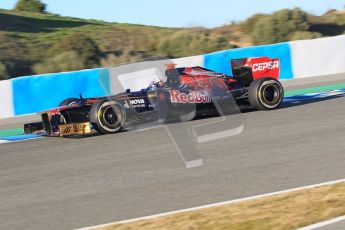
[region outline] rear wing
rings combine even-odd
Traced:
[[[235,59],[231,60],[232,71],[234,76],[235,77],[239,78],[242,72],[247,72],[248,75],[248,69],[250,69],[251,74],[254,80],[264,77],[270,77],[278,80],[280,72],[280,59],[276,58],[262,57],[257,57],[255,58],[247,58]]]

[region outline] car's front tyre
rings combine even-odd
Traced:
[[[119,132],[124,126],[126,121],[126,115],[125,108],[121,104],[116,101],[108,101],[107,99],[103,99],[96,102],[92,107],[90,111],[90,122],[97,131],[102,134],[111,134]]]

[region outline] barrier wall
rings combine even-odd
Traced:
[[[136,91],[140,90],[144,87],[149,85],[153,81],[159,81],[164,74],[166,69],[166,65],[172,63],[172,60],[168,59],[161,59],[163,60],[149,61],[143,61],[136,63],[132,63],[115,67],[108,68],[108,79],[110,79],[110,94],[113,95],[124,92],[128,89],[132,91]]]
[[[171,60],[180,67],[185,66],[200,66],[231,75],[231,67],[230,60],[237,58],[265,56],[281,59],[281,71],[280,80],[333,74],[338,73],[345,73],[345,35],[341,36],[311,40],[299,41],[269,45],[235,49],[197,56],[176,59]],[[109,77],[109,72],[105,69],[93,69],[73,72],[41,75],[24,77],[0,82],[0,118],[11,117],[19,115],[30,114],[56,107],[62,100],[72,97],[77,97],[81,94],[85,97],[89,97],[104,96],[113,92],[117,92],[117,86],[112,84],[116,83],[113,78]]]
[[[14,115],[19,115],[35,113],[41,111],[43,111],[55,107],[63,100],[67,98],[79,97],[80,93],[85,97],[105,96],[105,90],[100,86],[99,79],[99,74],[102,69],[93,69],[91,70],[86,70],[74,72],[40,75],[17,78],[12,80],[13,99]]]
[[[0,81],[0,118],[13,117],[14,115],[13,100],[12,85],[12,81],[10,80],[3,80],[5,81]]]
[[[290,42],[292,54],[292,64],[294,71],[294,78],[301,78],[317,76],[333,74],[340,73],[345,73],[345,36],[343,35],[341,36],[331,37],[312,40],[298,41]]]
[[[200,56],[196,56],[181,58],[171,60],[176,64],[177,64],[177,67],[197,66],[204,66],[204,55],[198,55]]]
[[[268,45],[236,49],[223,51],[215,53],[207,54],[204,57],[204,64],[205,68],[211,69],[219,72],[232,75],[231,66],[231,59],[235,59],[249,57],[256,57],[265,56],[273,58],[280,58],[281,62],[281,68],[280,79],[293,79],[293,74],[291,62],[291,55],[289,43],[279,43],[281,44]]]

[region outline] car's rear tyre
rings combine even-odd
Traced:
[[[95,103],[92,107],[90,111],[90,121],[92,125],[99,133],[104,134],[111,134],[119,132],[123,128],[126,121],[126,115],[125,108],[119,103],[115,101],[109,101],[105,99],[104,100],[100,100]]]
[[[252,82],[249,87],[248,92],[249,101],[252,106],[260,110],[270,110],[275,109],[280,106],[283,100],[284,94],[283,86],[281,84],[278,80],[271,78],[261,78]]]
[[[70,105],[75,102],[79,100],[78,98],[68,98],[66,99],[61,102],[60,102],[59,106],[65,106]]]

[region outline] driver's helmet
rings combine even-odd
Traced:
[[[165,74],[167,78],[167,83],[171,86],[176,86],[180,84],[180,75],[177,69],[176,68],[176,64],[168,64],[167,66],[166,64],[167,70],[166,69]]]

